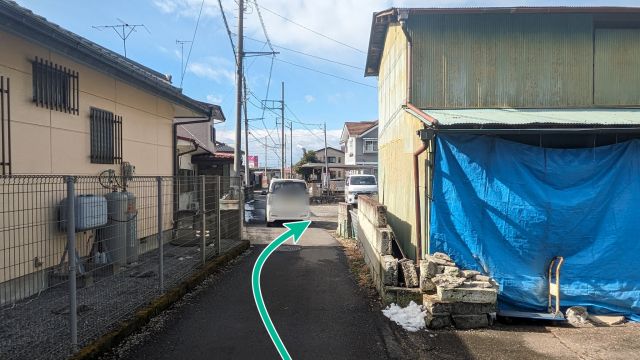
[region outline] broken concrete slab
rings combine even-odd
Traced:
[[[446,313],[428,313],[425,317],[425,323],[428,328],[433,329],[439,329],[451,326],[451,318],[450,314]]]
[[[449,275],[445,274],[439,274],[431,279],[434,284],[441,287],[449,289],[458,287],[462,285],[466,279],[464,278]]]
[[[384,285],[397,286],[398,284],[398,260],[390,255],[382,256],[382,279]]]
[[[474,287],[483,288],[491,288],[495,286],[492,283],[488,282],[480,281],[472,281],[466,280],[461,286],[461,287],[470,288],[476,288]]]
[[[485,275],[477,274],[479,275],[475,275],[474,280],[478,281],[487,282],[491,280],[491,277]]]
[[[489,325],[489,318],[487,314],[479,314],[475,315],[453,315],[451,316],[454,326],[458,329],[470,329],[488,327]]]
[[[438,299],[443,301],[475,303],[495,303],[497,300],[497,290],[494,288],[464,288],[456,287],[452,288],[448,286],[441,286],[436,283],[436,287]]]
[[[477,275],[480,275],[480,272],[473,270],[461,270],[459,275],[468,279],[473,278]]]
[[[443,270],[443,274],[450,275],[450,276],[459,277],[460,275],[460,271],[458,267],[454,266],[444,266]]]
[[[436,252],[432,254],[433,257],[437,259],[446,260],[444,261],[452,262],[452,260],[449,255],[446,254],[441,252]]]
[[[430,255],[426,255],[424,258],[424,260],[431,261],[439,265],[446,266],[455,266],[455,263],[449,260],[442,259],[434,257]]]
[[[497,308],[495,303],[470,303],[454,302],[442,301],[438,299],[437,295],[424,295],[422,301],[424,309],[429,313],[447,313],[459,315],[483,314],[496,312]]]
[[[439,274],[438,264],[432,261],[426,260],[421,260],[420,263],[420,276],[429,279],[433,278],[435,275]]]
[[[412,260],[408,259],[403,259],[398,261],[404,276],[405,286],[411,288],[419,286],[419,281],[418,276],[415,265]]]

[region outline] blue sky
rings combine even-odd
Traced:
[[[300,158],[301,148],[316,149],[323,147],[320,123],[327,122],[329,145],[337,146],[344,121],[372,120],[377,118],[377,103],[376,78],[363,78],[364,64],[372,13],[389,7],[520,6],[600,5],[639,6],[639,0],[598,1],[536,0],[515,1],[505,0],[432,0],[258,0],[266,28],[273,44],[351,65],[347,66],[318,59],[277,47],[280,52],[274,64],[269,83],[270,56],[246,58],[246,76],[250,90],[259,99],[265,98],[270,83],[269,99],[280,99],[280,83],[285,81],[285,99],[288,108],[285,118],[304,122],[310,125],[293,124],[294,160]],[[91,26],[118,24],[120,19],[133,24],[145,24],[151,33],[139,28],[127,41],[127,56],[132,59],[163,73],[172,74],[174,85],[179,86],[181,70],[180,49],[175,40],[192,40],[202,0],[67,0],[63,1],[17,0],[19,4],[63,27],[122,54],[122,42],[112,30],[96,30]],[[221,105],[228,122],[217,127],[220,140],[232,143],[235,113],[234,59],[217,0],[205,0],[183,84],[183,92],[196,99]],[[249,105],[249,119],[258,119],[250,122],[250,154],[256,150],[262,166],[264,159],[264,141],[268,146],[268,165],[278,165],[277,153],[278,135],[275,130],[276,114],[267,110],[263,116],[259,107]],[[245,16],[245,51],[268,51],[253,0],[246,0],[250,5]],[[237,27],[237,4],[232,0],[222,0],[233,33]],[[281,18],[287,18],[348,45],[339,44]],[[354,81],[347,81],[301,68],[305,67]],[[185,47],[185,59],[189,50],[188,43]],[[256,98],[251,101],[258,106]]]

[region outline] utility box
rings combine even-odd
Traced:
[[[106,198],[102,196],[92,195],[80,195],[75,198],[74,204],[75,224],[75,232],[90,230],[106,225],[108,221],[108,208]],[[68,221],[67,216],[67,198],[64,198],[60,204],[60,231],[66,231]]]

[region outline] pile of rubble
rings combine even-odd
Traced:
[[[496,282],[488,276],[483,275],[476,271],[459,269],[447,254],[441,253],[435,253],[432,255],[428,255],[420,261],[419,270],[419,286],[423,294],[423,307],[426,312],[426,325],[431,328],[440,328],[447,327],[452,325],[459,329],[469,329],[489,326],[495,317],[498,288]],[[417,282],[417,276],[407,267],[405,274],[405,280],[407,286],[414,285],[409,282]],[[404,271],[405,266],[401,266]]]

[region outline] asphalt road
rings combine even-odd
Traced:
[[[262,286],[264,297],[272,319],[292,357],[298,359],[376,359],[405,358],[401,337],[373,303],[362,294],[350,272],[345,255],[337,242],[323,228],[315,227],[306,232],[299,243],[303,246],[286,246],[285,251],[278,251],[269,258],[262,272]],[[259,317],[251,291],[250,276],[253,264],[264,247],[264,234],[278,235],[284,228],[268,228],[258,224],[248,230],[257,240],[250,253],[168,318],[160,331],[150,335],[140,344],[130,349],[123,358],[135,359],[277,359],[278,355]],[[324,219],[316,217],[318,226],[328,226],[330,214]],[[256,201],[256,208],[262,208],[261,201]]]

